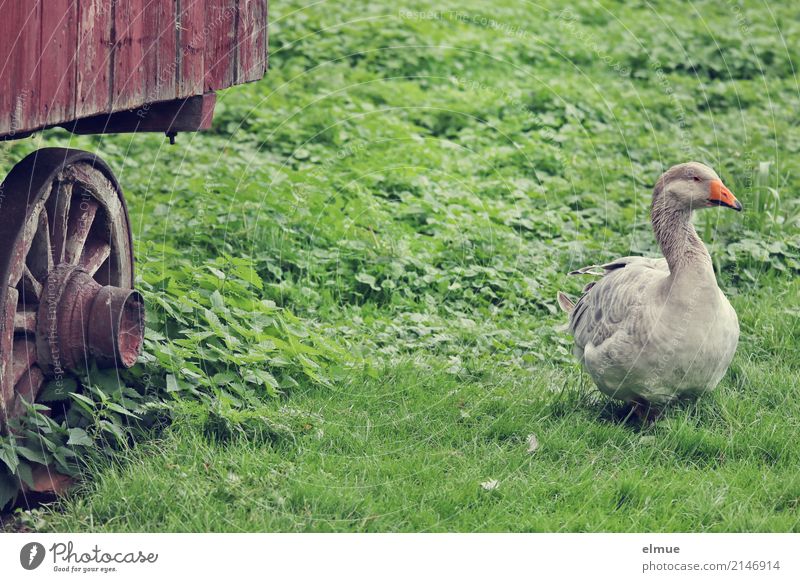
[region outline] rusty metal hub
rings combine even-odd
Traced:
[[[39,365],[49,375],[63,374],[64,369],[75,371],[86,368],[88,362],[94,360],[99,367],[130,367],[135,363],[141,348],[144,326],[142,297],[137,291],[97,283],[87,271],[74,265],[63,263],[50,274],[44,287],[42,300],[39,304],[37,315],[36,345]]]

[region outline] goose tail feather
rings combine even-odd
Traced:
[[[563,292],[559,291],[557,297],[558,303],[562,310],[567,313],[571,313],[575,307],[575,302],[571,299]]]
[[[605,274],[604,266],[591,265],[569,272],[568,275],[586,275],[601,276]]]

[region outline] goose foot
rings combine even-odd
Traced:
[[[661,414],[662,410],[653,406],[652,404],[642,401],[635,401],[637,400],[631,402],[632,408],[631,412],[642,424],[655,422]]]

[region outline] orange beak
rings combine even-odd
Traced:
[[[710,185],[710,196],[707,202],[707,205],[712,206],[723,206],[731,208],[737,211],[742,211],[742,206],[728,188],[719,180],[713,180]]]

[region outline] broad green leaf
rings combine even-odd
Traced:
[[[0,511],[11,501],[17,497],[19,487],[17,479],[8,473],[4,468],[0,467]]]
[[[86,432],[86,431],[80,428],[72,428],[68,430],[69,437],[67,443],[68,445],[87,446],[91,446],[93,443],[93,441]]]
[[[34,487],[34,481],[31,468],[29,464],[25,462],[21,462],[17,469],[16,474],[21,480],[23,482],[30,487]]]
[[[14,444],[3,444],[0,448],[0,461],[3,461],[11,473],[15,473],[19,464],[19,459]],[[0,471],[2,471],[1,467]]]
[[[47,460],[43,453],[29,448],[25,446],[19,446],[15,449],[19,455],[29,460],[43,465],[47,465]]]

